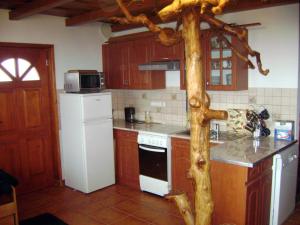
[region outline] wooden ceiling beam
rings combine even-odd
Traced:
[[[144,27],[143,25],[137,24],[124,24],[124,25],[117,23],[111,25],[112,32],[117,32],[121,31],[126,30],[137,28]],[[174,20],[172,21],[164,21],[166,22],[162,21],[157,15],[155,16],[148,16],[148,17],[153,23],[158,24],[162,24],[172,22],[174,22]]]
[[[97,21],[107,21],[107,18],[115,16],[120,16],[124,15],[122,13],[119,9],[117,5],[116,5],[115,9],[108,10],[108,9],[102,10],[104,9],[100,9],[92,11],[76,16],[66,19],[66,26],[72,26],[84,24]],[[129,9],[133,14],[152,11],[156,9],[160,9],[165,6],[172,2],[172,0],[162,0],[158,1],[154,0],[144,0],[142,1],[138,1],[134,2],[134,0],[130,6],[128,6]]]
[[[100,21],[113,16],[117,14],[116,13],[115,11],[110,12],[106,12],[101,9],[97,10],[94,10],[90,12],[85,13],[77,16],[71,17],[65,20],[65,25],[67,26],[71,26],[80,25],[92,22]]]
[[[260,1],[246,0],[244,1],[233,1],[233,3],[231,3],[225,8],[223,13],[239,12],[240,11],[251,10],[270,7],[283,5],[296,3],[300,1],[298,0],[280,0],[264,1]],[[137,24],[139,25],[129,24],[124,24],[126,25],[118,24],[112,24],[112,32],[116,32],[137,28],[144,27],[143,25]],[[163,22],[156,16],[154,17],[149,17],[155,24],[162,23],[174,22],[175,20],[176,19],[171,19],[173,20],[167,22]]]
[[[40,13],[59,6],[73,1],[75,0],[36,0],[29,3],[26,3],[19,7],[14,10],[10,11],[9,16],[10,19],[13,20],[17,20]]]

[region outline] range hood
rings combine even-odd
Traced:
[[[152,62],[144,64],[142,64],[138,65],[138,69],[141,71],[176,71],[180,70],[180,62],[178,61],[155,61],[157,62]]]

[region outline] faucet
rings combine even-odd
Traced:
[[[217,123],[215,124],[213,125],[215,125],[211,131],[211,138],[217,140],[219,139],[220,129],[219,128],[219,124]]]

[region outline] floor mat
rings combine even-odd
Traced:
[[[45,213],[40,215],[39,215],[32,218],[27,219],[20,222],[20,225],[69,225],[67,224],[55,216],[49,213]]]

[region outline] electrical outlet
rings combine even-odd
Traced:
[[[157,107],[166,107],[166,103],[161,101],[151,101],[150,104],[150,106]]]

